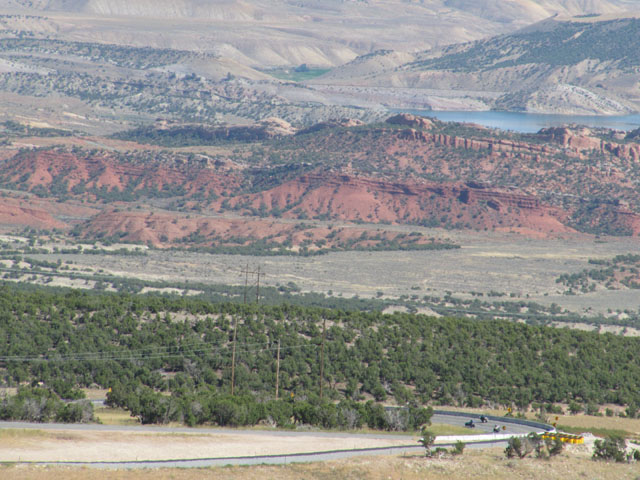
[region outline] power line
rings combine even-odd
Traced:
[[[275,399],[278,400],[279,394],[279,384],[280,362],[280,339],[278,340],[277,351],[277,355],[276,374],[276,378],[275,395]]]
[[[200,348],[193,348],[184,350],[180,352],[169,352],[153,351],[146,353],[141,351],[127,352],[85,352],[51,357],[35,356],[0,356],[0,362],[54,362],[77,361],[105,361],[158,359],[167,358],[179,358],[191,353],[209,352],[210,353],[223,353],[228,354],[228,346],[220,346],[216,348],[205,348],[207,343]],[[268,342],[263,343],[247,344],[235,351],[239,353],[250,353],[270,351],[277,351],[278,347]],[[308,344],[285,346],[281,347],[281,351],[291,351],[299,349],[312,348],[316,348],[320,345]],[[257,346],[265,346],[261,348],[253,348]]]
[[[236,349],[237,329],[237,317],[233,316],[233,335],[232,354],[231,377],[230,394],[234,395],[235,379]],[[245,269],[241,271],[245,276],[243,296],[243,304],[247,303],[248,280],[250,272],[252,275],[257,274],[256,304],[259,302],[259,294],[260,268],[256,271],[249,271],[249,265],[247,262]]]
[[[322,340],[321,349],[321,353],[320,376],[319,380],[320,394],[320,401],[323,397],[323,387],[324,365],[324,353],[325,349],[326,329],[326,316],[323,320]]]

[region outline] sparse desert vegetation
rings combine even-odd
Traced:
[[[291,478],[440,479],[585,478],[638,480],[640,421],[640,272],[640,129],[632,113],[639,111],[640,17],[629,0],[563,0],[383,2],[232,0],[5,0],[0,8],[0,339],[0,421],[83,424],[0,429],[0,478]],[[390,445],[409,451],[406,442],[421,453],[291,465],[200,469],[110,470],[46,466],[31,462],[166,460],[173,457],[245,456]],[[626,115],[618,129],[555,124],[530,134],[408,114],[401,109],[461,110]],[[503,448],[480,451],[465,442],[473,432],[507,432],[507,426],[489,425],[484,415],[514,417]],[[529,431],[538,421],[584,437],[580,446]],[[429,425],[438,406],[480,418],[479,428],[467,418]],[[450,443],[434,436],[462,435]]]

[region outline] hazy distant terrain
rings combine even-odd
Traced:
[[[609,43],[623,40],[629,52],[638,51],[636,25],[607,36],[591,20],[594,11],[618,18],[635,5],[624,1],[432,1],[410,2],[321,1],[81,0],[9,0],[0,9],[0,101],[5,118],[89,132],[118,131],[139,123],[150,124],[156,117],[180,122],[245,123],[276,116],[296,125],[310,125],[320,121],[344,117],[372,121],[380,119],[385,108],[421,108],[473,110],[499,109],[576,113],[623,113],[639,109],[634,54],[627,65],[618,57],[594,62],[590,57],[570,65],[547,65],[548,59],[536,57],[533,62],[486,69],[486,61],[499,61],[498,52],[506,50],[502,64],[532,48],[553,53],[549,40],[563,41],[579,32],[574,23],[545,20],[554,15],[580,17],[583,27],[593,31],[587,36]],[[567,44],[576,51],[590,51],[578,37]],[[484,59],[484,70],[473,71],[475,55]],[[518,30],[541,21],[533,30]]]
[[[557,18],[549,19],[510,34],[413,54],[383,51],[363,56],[313,81],[327,89],[339,89],[337,85],[365,87],[407,89],[424,98],[425,105],[437,108],[439,95],[454,104],[460,93],[466,93],[467,109],[496,109],[550,113],[593,114],[623,114],[640,110],[640,19],[632,16],[611,17],[594,15],[561,19]]]
[[[493,1],[437,0],[413,2],[393,0],[371,2],[337,0],[311,1],[272,0],[219,1],[186,0],[9,0],[8,8],[46,16],[49,23],[45,26],[34,20],[31,28],[55,34],[59,38],[166,47],[203,51],[217,51],[223,55],[251,66],[297,65],[303,63],[315,65],[336,66],[359,55],[383,48],[405,51],[420,51],[440,45],[472,40],[510,31],[556,14],[577,15],[588,13],[620,13],[632,3],[619,0],[545,0]]]

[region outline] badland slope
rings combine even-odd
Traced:
[[[428,248],[439,241],[416,235],[399,234],[393,225],[416,225],[454,229],[511,231],[538,237],[578,232],[617,235],[640,235],[640,206],[638,192],[640,147],[635,134],[573,127],[546,129],[530,136],[398,114],[383,123],[368,125],[344,120],[301,131],[272,119],[278,130],[265,129],[264,125],[223,128],[240,136],[201,136],[204,126],[158,126],[156,133],[131,129],[129,141],[102,139],[110,148],[49,147],[12,151],[0,165],[0,185],[11,199],[27,193],[39,197],[58,227],[80,237],[136,241],[162,246],[247,247],[253,245],[270,251],[364,248]],[[173,143],[193,146],[160,149],[131,141],[168,143],[174,133]],[[61,209],[84,206],[84,215],[70,215]],[[244,132],[265,132],[262,137],[240,135]],[[100,143],[93,137],[88,145]]]
[[[484,0],[480,1],[450,0],[364,2],[336,0],[317,1],[265,0],[37,0],[11,0],[8,8],[43,14],[55,21],[60,14],[60,31],[85,41],[98,39],[112,43],[136,41],[131,30],[134,23],[138,30],[138,41],[152,47],[168,46],[166,42],[174,42],[173,48],[192,49],[197,43],[196,37],[204,34],[211,42],[201,43],[199,48],[216,48],[225,50],[234,60],[250,59],[257,65],[338,65],[358,55],[383,48],[411,51],[422,50],[440,45],[482,38],[498,33],[505,33],[556,14],[575,15],[594,13],[619,13],[627,7],[625,0]],[[180,27],[170,39],[156,31],[162,22],[167,19],[173,22],[188,22],[197,36],[189,36]],[[121,19],[107,28],[104,19]],[[215,25],[216,34],[200,24]],[[94,26],[92,36],[89,27]]]

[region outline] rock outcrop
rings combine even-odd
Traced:
[[[422,129],[429,129],[433,127],[433,122],[429,119],[411,114],[402,113],[397,115],[390,117],[385,122],[392,125],[399,125]]]

